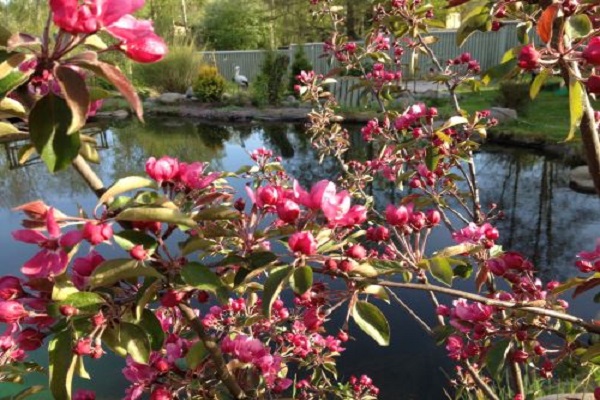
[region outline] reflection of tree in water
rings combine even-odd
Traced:
[[[528,256],[548,278],[563,278],[573,275],[573,263],[575,254],[583,248],[594,247],[600,220],[599,200],[594,196],[576,193],[568,188],[568,167],[557,161],[523,151],[497,151],[492,148],[493,154],[483,152],[477,156],[479,171],[479,179],[484,204],[495,201],[506,214],[506,218],[498,223],[501,233],[501,243],[508,249],[512,249],[522,252]]]
[[[210,149],[218,151],[223,150],[225,143],[231,139],[231,134],[229,130],[221,126],[217,125],[209,125],[200,123],[196,125],[197,131],[206,146]]]
[[[294,149],[288,137],[289,126],[284,124],[264,124],[263,129],[264,135],[263,135],[265,143],[277,149],[282,158],[287,159],[294,157]]]

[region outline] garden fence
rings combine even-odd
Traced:
[[[516,24],[508,24],[497,32],[477,32],[470,37],[464,45],[460,48],[456,46],[456,30],[439,30],[431,33],[440,39],[436,42],[430,45],[441,62],[454,58],[464,52],[469,52],[480,64],[483,71],[499,63],[506,51],[518,45]],[[248,78],[251,83],[255,80],[259,73],[266,54],[265,50],[246,50],[242,51],[206,51],[201,53],[206,62],[213,63],[227,80],[233,80],[235,66],[240,66],[240,73]],[[312,65],[315,72],[325,74],[337,65],[334,60],[324,55],[324,43],[309,43],[301,45],[292,45],[285,49],[278,49],[278,53],[287,55],[292,65],[298,46],[302,46],[306,57]],[[358,106],[360,101],[360,93],[349,93],[355,85],[356,78],[342,80],[331,88],[342,105],[352,107]],[[424,79],[433,67],[431,60],[427,55],[420,55],[415,73],[415,79]],[[408,65],[411,52],[407,50],[402,59],[402,66],[404,77],[411,79],[408,75]]]

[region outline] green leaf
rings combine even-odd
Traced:
[[[263,314],[269,319],[271,315],[271,307],[289,280],[294,270],[292,266],[283,266],[271,270],[269,275],[264,285],[262,309],[263,307]]]
[[[583,362],[590,362],[596,365],[600,365],[600,343],[596,343],[588,348],[581,358],[582,363]]]
[[[571,76],[571,80],[569,86],[569,97],[570,119],[570,131],[565,141],[569,141],[575,138],[575,133],[581,122],[584,112],[584,103],[586,94],[584,85],[578,80],[575,77]]]
[[[251,269],[256,269],[264,267],[276,261],[278,258],[276,254],[272,252],[268,251],[259,251],[251,253],[248,257],[248,260],[250,264]]]
[[[352,311],[352,315],[356,323],[363,331],[374,339],[380,346],[388,346],[390,339],[390,329],[389,324],[383,313],[373,304],[363,301],[357,301]]]
[[[31,141],[51,172],[56,172],[67,168],[79,153],[80,144],[80,139],[79,134],[68,134],[71,125],[72,117],[71,111],[64,100],[50,93],[37,102],[31,111],[29,118],[29,125]]]
[[[116,219],[119,221],[157,221],[172,224],[181,225],[189,227],[193,227],[198,226],[196,222],[180,211],[169,208],[155,207],[139,207],[137,208],[129,208],[118,214]]]
[[[429,259],[430,271],[433,277],[440,282],[445,284],[451,286],[454,275],[451,265],[448,258],[440,257],[434,257]]]
[[[452,116],[451,118],[446,121],[440,129],[440,130],[444,130],[453,126],[459,125],[468,124],[468,119],[464,117],[460,116]]]
[[[308,266],[303,266],[301,267],[295,268],[292,278],[291,282],[291,286],[293,290],[296,294],[301,295],[308,291],[312,287],[313,283],[313,270]]]
[[[439,160],[439,154],[437,149],[433,147],[428,147],[426,150],[426,157],[425,159],[427,168],[431,171],[435,171],[437,167]]]
[[[134,316],[136,320],[140,319],[147,304],[151,302],[155,297],[159,289],[160,281],[151,277],[149,277],[144,280],[144,284],[141,287],[136,294],[136,305],[134,311]]]
[[[15,127],[15,126],[10,123],[0,121],[0,136],[14,134],[18,134],[19,132],[18,128]]]
[[[482,246],[474,244],[468,243],[464,243],[458,245],[450,246],[434,253],[435,257],[452,257],[458,255],[465,254],[469,254],[475,251],[481,250]]]
[[[517,24],[517,35],[518,39],[521,44],[526,45],[529,43],[529,32],[533,26],[533,24],[530,20],[526,22]]]
[[[60,302],[60,305],[70,305],[85,313],[96,313],[99,309],[101,305],[105,303],[105,301],[99,294],[92,292],[79,292],[71,294],[64,300]]]
[[[141,318],[137,323],[144,330],[148,337],[151,349],[155,351],[159,351],[163,348],[165,337],[165,333],[160,322],[156,316],[152,311],[148,309],[144,309]]]
[[[80,356],[78,356],[76,362],[75,373],[80,377],[84,379],[91,379],[91,378],[88,372],[85,367],[84,362],[84,357]]]
[[[204,237],[193,237],[184,243],[183,247],[181,251],[182,255],[185,256],[200,250],[205,251],[212,249],[216,245],[215,241],[203,238]]]
[[[124,193],[134,190],[145,188],[157,188],[156,182],[150,179],[142,177],[134,176],[130,176],[118,180],[112,185],[107,190],[100,198],[98,201],[98,205],[106,203],[111,199]]]
[[[211,270],[207,267],[199,263],[191,262],[184,266],[181,271],[181,275],[185,283],[198,289],[214,292],[223,287],[223,284],[220,278]]]
[[[75,293],[79,293],[79,291],[65,273],[55,277],[55,282],[52,291],[52,300],[57,301],[63,301],[67,299],[71,295]]]
[[[389,304],[390,302],[389,296],[388,293],[384,287],[379,285],[370,285],[366,287],[365,287],[363,291],[363,293],[375,296],[377,298],[384,301]]]
[[[95,145],[92,144],[87,142],[82,142],[79,153],[85,160],[92,163],[99,164],[100,162],[100,157]]]
[[[486,32],[491,30],[492,24],[492,20],[489,7],[477,7],[467,16],[456,33],[456,46],[461,47],[470,36],[477,31]]]
[[[530,97],[532,100],[536,98],[547,79],[551,76],[552,76],[552,71],[548,69],[542,69],[542,70],[535,78],[531,85],[530,90]]]
[[[506,79],[519,71],[517,60],[514,58],[509,60],[498,65],[492,67],[485,71],[482,75],[482,84],[487,85],[493,81]]]
[[[12,73],[20,64],[29,58],[29,56],[23,53],[14,53],[9,55],[7,59],[0,63],[0,81],[6,77]]]
[[[511,344],[510,340],[504,339],[492,345],[492,346],[486,355],[486,365],[492,376],[492,377],[497,378],[499,377],[501,373],[510,348]]]
[[[126,322],[121,323],[105,330],[102,339],[115,353],[121,356],[130,355],[136,363],[147,364],[150,353],[150,343],[148,335],[143,328],[134,324]]]
[[[573,40],[579,39],[587,36],[593,29],[593,25],[588,15],[584,14],[577,14],[567,19],[566,24],[566,32],[569,37]]]
[[[137,245],[142,245],[144,249],[154,251],[158,245],[156,239],[149,235],[145,233],[135,230],[125,230],[115,233],[113,237],[116,243],[124,250],[128,252]]]
[[[195,369],[207,358],[209,354],[203,342],[200,340],[192,346],[186,355],[186,362],[190,369]]]
[[[71,400],[72,381],[77,361],[77,357],[72,350],[72,336],[70,331],[63,331],[50,340],[48,345],[49,359],[49,383],[51,392],[55,399],[67,400]]]
[[[58,65],[54,70],[54,76],[56,77],[72,116],[71,124],[67,133],[71,134],[80,130],[85,124],[87,119],[87,115],[90,105],[90,95],[84,78],[76,71],[69,67]]]
[[[240,217],[240,213],[236,210],[226,205],[219,205],[212,207],[206,208],[200,211],[193,216],[194,220],[199,221],[206,221],[229,220],[237,219]]]
[[[14,117],[24,118],[28,115],[22,104],[15,100],[10,98],[4,98],[0,100],[0,119]]]
[[[8,94],[21,85],[27,81],[32,72],[25,73],[18,71],[13,71],[5,77],[0,80],[0,99],[5,98]]]
[[[104,262],[94,270],[90,278],[90,286],[92,287],[111,286],[122,280],[143,277],[151,277],[162,278],[162,275],[152,267],[144,266],[136,260],[128,259],[112,259]]]

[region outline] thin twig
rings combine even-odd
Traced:
[[[484,393],[489,399],[494,400],[499,400],[498,396],[494,393],[492,389],[485,383],[479,375],[478,371],[467,361],[465,363],[468,370],[473,379],[477,385]]]
[[[433,336],[433,331],[429,325],[424,321],[401,299],[389,288],[385,288],[395,301],[415,320],[421,327],[424,330],[429,334],[427,335]]]
[[[558,311],[543,308],[535,306],[539,302],[513,302],[498,300],[454,289],[429,284],[409,283],[386,281],[377,281],[376,283],[382,286],[389,287],[393,287],[440,293],[455,297],[462,298],[488,305],[502,308],[519,310],[542,316],[554,318],[570,322],[585,329],[587,332],[600,334],[600,326],[575,316]]]
[[[228,369],[221,351],[220,348],[213,338],[205,332],[203,325],[194,312],[192,308],[184,304],[179,304],[178,307],[185,316],[191,327],[202,341],[207,349],[216,368],[217,375],[227,388],[231,395],[236,399],[243,399],[248,398]]]

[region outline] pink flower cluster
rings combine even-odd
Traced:
[[[386,222],[392,226],[400,229],[400,232],[404,234],[411,234],[412,232],[427,228],[431,228],[439,224],[441,220],[441,214],[436,210],[431,209],[426,212],[418,211],[414,210],[414,205],[410,202],[409,204],[397,206],[391,204],[387,206],[385,213]]]
[[[283,366],[281,356],[271,354],[269,348],[264,345],[261,341],[242,334],[238,334],[232,339],[226,336],[221,343],[221,349],[224,354],[230,355],[241,362],[247,364],[251,364],[260,372],[268,387],[277,393],[284,392],[292,383],[291,379],[279,376]]]
[[[479,339],[485,336],[494,330],[491,321],[494,314],[494,308],[477,302],[469,303],[464,299],[453,300],[453,307],[449,310],[450,324],[459,331],[463,333],[473,333],[474,339]],[[438,309],[438,313],[446,314],[446,310]]]
[[[159,61],[167,52],[167,47],[163,40],[155,34],[151,21],[135,19],[131,14],[140,9],[144,4],[145,0],[89,0],[82,2],[78,0],[50,0],[50,6],[55,24],[63,30],[74,35],[82,34],[89,35],[105,30],[112,36],[120,41],[119,48],[131,59],[138,62],[146,63]]]
[[[373,66],[372,72],[367,73],[365,76],[366,79],[371,81],[376,89],[380,90],[385,84],[400,81],[402,77],[402,74],[400,70],[396,71],[389,71],[385,69],[385,65],[380,63],[375,63]]]
[[[580,271],[584,273],[594,272],[600,272],[600,239],[593,251],[583,251],[577,254],[578,259],[575,264]]]
[[[404,130],[409,128],[414,125],[420,123],[422,118],[426,118],[426,122],[431,122],[432,118],[438,115],[437,108],[433,107],[427,108],[426,104],[420,103],[411,106],[407,108],[407,110],[394,121],[394,125],[397,130]]]
[[[454,65],[455,66],[465,65],[469,73],[477,74],[482,70],[478,61],[473,59],[470,53],[466,52],[459,56],[454,59],[448,60],[447,64],[450,66]]]
[[[159,159],[152,157],[148,159],[145,166],[146,172],[149,176],[160,184],[172,184],[177,189],[201,190],[206,188],[222,175],[217,172],[206,174],[207,163],[196,162],[188,164],[180,161],[175,158],[165,156]]]
[[[486,248],[490,248],[494,246],[494,242],[499,238],[499,234],[498,230],[488,223],[486,223],[480,226],[472,222],[467,226],[451,234],[453,238],[457,243],[483,244]]]

